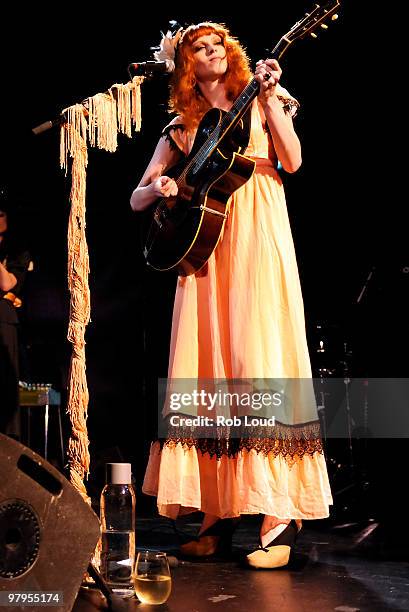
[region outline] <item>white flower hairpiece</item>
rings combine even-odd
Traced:
[[[166,61],[168,64],[168,72],[173,72],[175,68],[175,58],[176,48],[179,42],[183,32],[183,28],[181,26],[176,33],[172,33],[169,29],[165,35],[162,31],[162,38],[159,46],[157,51],[155,51],[153,55],[156,61]]]

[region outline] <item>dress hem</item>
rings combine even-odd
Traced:
[[[330,515],[329,510],[325,512],[320,512],[316,514],[306,513],[305,512],[291,513],[285,516],[282,516],[276,513],[271,509],[265,509],[253,507],[247,507],[236,513],[230,513],[220,516],[220,518],[232,518],[243,515],[253,515],[260,514],[274,516],[280,519],[309,520],[320,520],[328,518]],[[178,515],[183,516],[197,512],[201,512],[206,513],[206,510],[199,507],[194,502],[188,503],[182,503],[178,501],[157,502],[158,513],[162,516],[173,519],[177,518]],[[167,506],[175,508],[179,508],[176,517],[174,512],[166,514],[161,511],[160,509]],[[143,493],[150,496],[157,497],[157,493],[143,489],[142,490]],[[334,505],[332,500],[328,502],[328,506]],[[182,508],[182,513],[179,512]]]

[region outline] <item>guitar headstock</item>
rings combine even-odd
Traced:
[[[290,45],[296,40],[303,39],[308,36],[317,38],[315,31],[320,28],[324,30],[328,29],[328,25],[327,21],[335,21],[338,17],[336,12],[340,6],[340,0],[331,0],[323,6],[316,4],[312,11],[305,14],[304,18],[294,24],[290,30],[283,36],[273,50],[271,55],[278,60]]]

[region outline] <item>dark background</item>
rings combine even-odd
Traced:
[[[303,165],[295,175],[283,175],[304,297],[307,327],[314,369],[318,342],[323,332],[330,347],[327,365],[339,369],[347,342],[352,375],[407,376],[401,357],[408,335],[407,311],[408,259],[400,199],[393,197],[395,160],[389,151],[387,134],[378,117],[379,106],[385,107],[380,92],[385,75],[379,68],[376,50],[377,36],[365,3],[344,1],[339,20],[315,40],[298,41],[282,60],[282,84],[302,103],[295,125],[303,146]],[[120,7],[87,16],[83,9],[67,9],[47,18],[32,9],[11,8],[8,18],[3,20],[2,61],[2,183],[6,185],[32,254],[35,268],[27,280],[25,306],[21,314],[23,373],[27,380],[51,383],[64,394],[71,347],[65,339],[68,321],[68,297],[66,287],[66,238],[70,182],[59,168],[59,132],[57,128],[36,136],[30,130],[44,121],[56,118],[62,109],[128,79],[127,64],[151,58],[150,47],[159,43],[161,30],[166,30],[170,18],[185,24],[209,19],[227,24],[245,46],[254,63],[267,52],[312,3],[305,1],[260,6],[252,12],[227,7],[224,15],[167,13],[145,6],[143,18],[133,3],[132,10]],[[132,460],[138,484],[143,475],[150,439],[155,432],[155,385],[157,376],[166,376],[175,280],[174,274],[152,273],[145,268],[138,237],[138,217],[130,210],[129,199],[150,158],[162,127],[168,122],[166,111],[167,81],[164,76],[142,85],[142,131],[129,139],[120,135],[116,154],[89,149],[87,189],[87,230],[91,269],[92,321],[87,330],[87,370],[90,395],[88,427],[94,475],[105,460]],[[372,276],[361,302],[356,302],[372,269]]]

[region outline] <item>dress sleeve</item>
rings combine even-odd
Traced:
[[[186,132],[185,127],[180,116],[177,116],[167,125],[162,129],[162,134],[169,143],[172,149],[186,155]]]
[[[284,111],[288,114],[293,118],[295,117],[300,107],[300,103],[292,96],[290,94],[285,88],[278,84],[277,87],[277,97],[281,102],[283,106]]]

